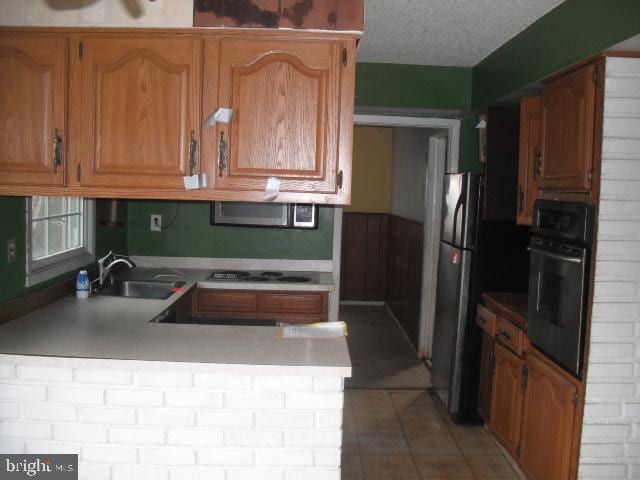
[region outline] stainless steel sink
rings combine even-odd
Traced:
[[[107,286],[99,290],[93,292],[94,295],[105,296],[114,296],[134,298],[159,299],[167,299],[174,293],[176,289],[182,287],[186,283],[181,281],[168,282],[152,281],[126,280],[117,281],[112,285]]]

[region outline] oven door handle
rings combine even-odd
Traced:
[[[533,253],[536,253],[546,257],[552,258],[557,260],[569,262],[578,264],[583,262],[583,259],[581,258],[572,257],[547,251],[539,248],[527,246],[527,250]]]

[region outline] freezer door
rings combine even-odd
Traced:
[[[433,350],[431,361],[432,365],[432,384],[451,413],[457,413],[459,404],[462,355],[465,327],[467,319],[467,310],[469,290],[469,278],[471,266],[472,252],[459,249],[441,241],[440,248],[440,257],[438,267],[438,278]]]
[[[453,174],[444,176],[442,223],[442,229],[441,240],[458,247],[473,250],[475,241],[475,234],[481,188],[481,177],[476,174],[464,173],[466,174]]]

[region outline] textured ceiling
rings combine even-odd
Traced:
[[[392,63],[472,67],[498,48],[565,0],[365,0],[365,31],[358,50],[358,62]]]

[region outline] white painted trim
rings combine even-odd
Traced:
[[[427,164],[425,203],[425,213],[423,241],[423,261],[421,295],[419,337],[419,354],[425,358],[430,358],[432,350],[436,300],[437,272],[438,265],[441,227],[442,193],[443,184],[442,179],[446,168],[447,152],[447,141],[440,135],[436,135],[429,138],[429,156]]]
[[[332,260],[333,281],[335,286],[334,290],[329,293],[329,304],[328,321],[339,321],[340,293],[341,255],[342,233],[343,207],[334,207],[333,239]]]
[[[456,118],[420,117],[393,115],[384,115],[356,114],[354,120],[354,125],[364,125],[394,127],[404,127],[442,129],[447,130],[448,142],[449,161],[447,167],[447,172],[457,172],[459,165],[459,156],[460,138],[461,120]]]
[[[218,269],[263,270],[301,271],[318,272],[332,272],[333,264],[333,260],[299,260],[277,259],[249,259],[227,258],[183,257],[172,257],[142,256],[132,255],[131,258],[138,266],[151,267],[206,269]]]
[[[95,261],[95,233],[96,227],[95,216],[95,201],[91,199],[83,199],[83,246],[76,249],[52,256],[49,261],[41,264],[39,268],[33,268],[31,257],[31,198],[25,198],[26,231],[25,242],[26,242],[25,287],[30,287],[72,271],[82,269]]]

